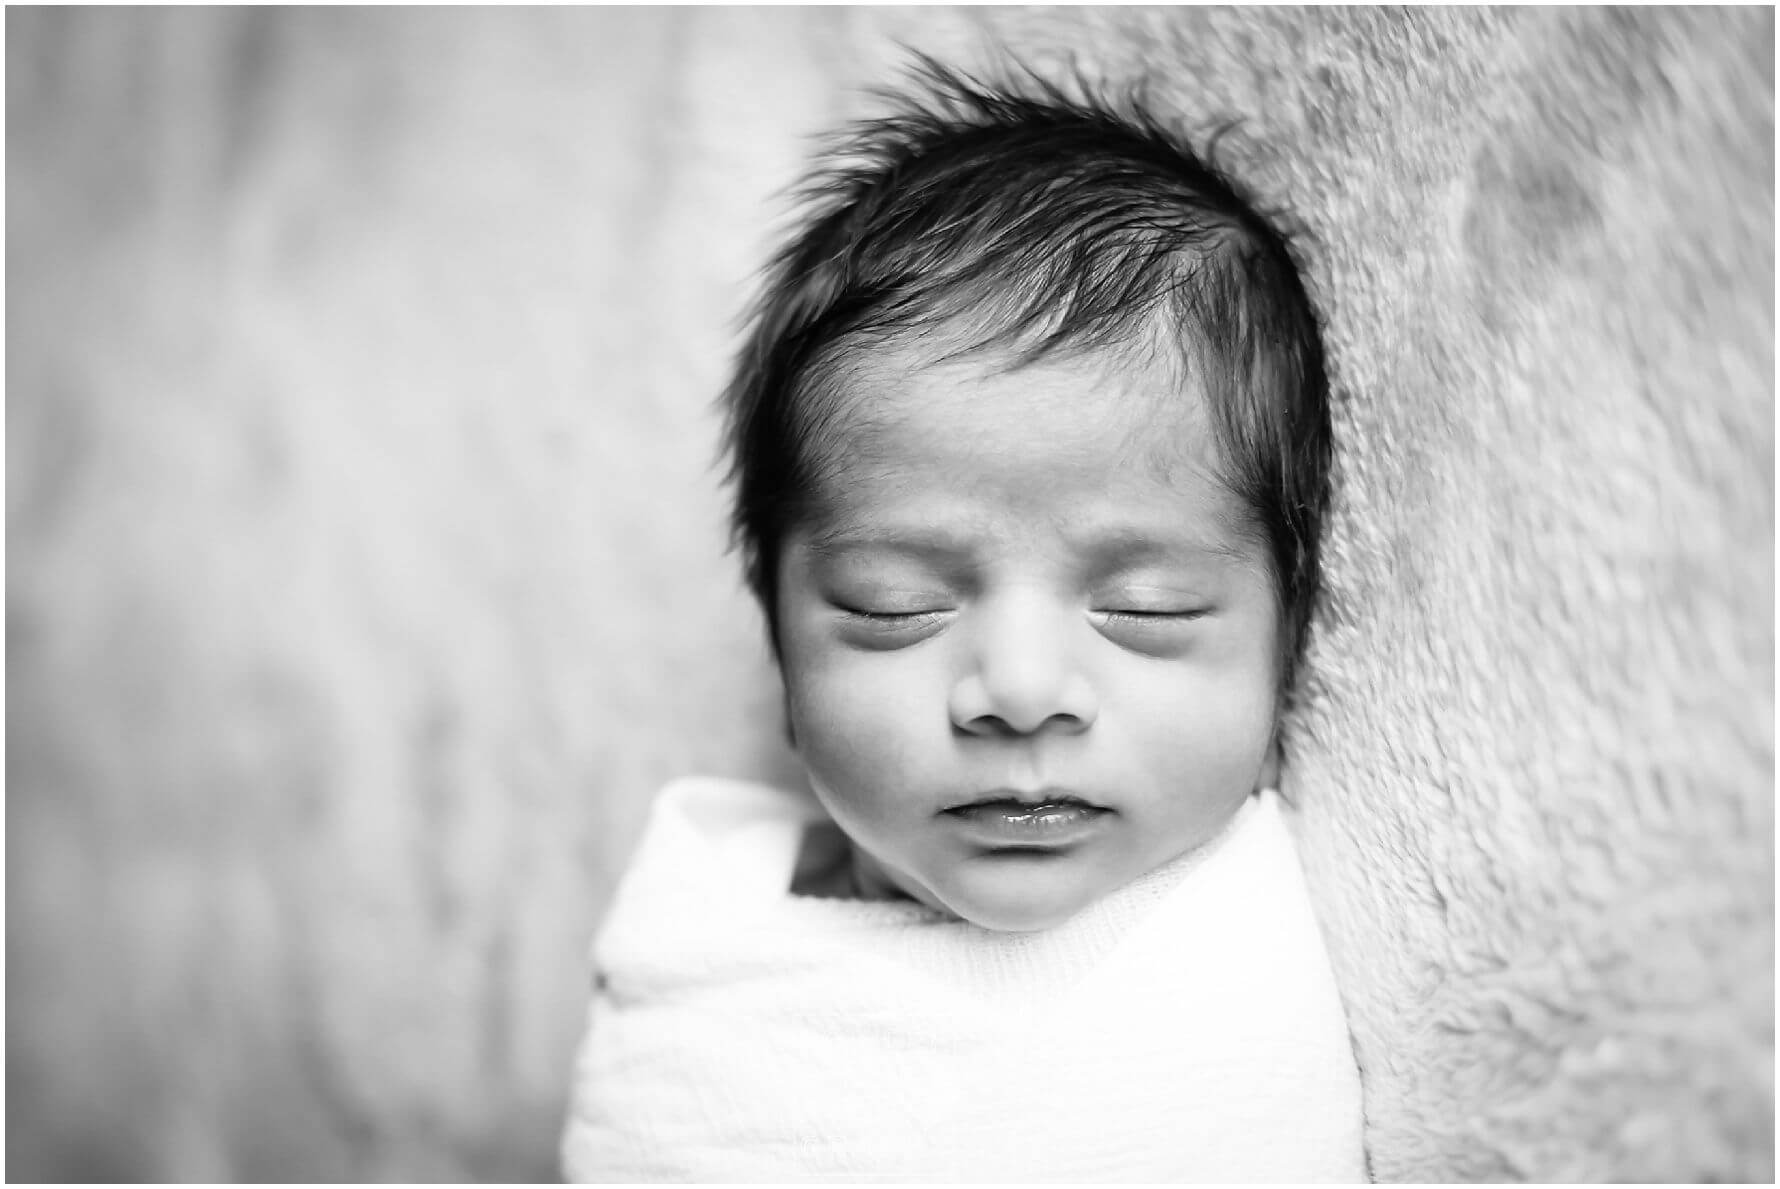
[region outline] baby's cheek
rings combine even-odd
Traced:
[[[821,753],[808,757],[810,761],[866,769],[876,766],[883,769],[880,779],[900,770],[917,754],[915,736],[920,714],[907,692],[893,687],[843,679],[814,685],[811,714],[820,721]]]
[[[1132,691],[1125,727],[1127,735],[1152,763],[1176,768],[1180,775],[1220,782],[1242,779],[1250,768],[1258,768],[1272,737],[1274,705],[1270,686],[1262,679],[1217,682],[1178,682]]]
[[[889,679],[888,668],[840,664],[813,673],[795,697],[800,755],[814,777],[839,798],[858,803],[863,811],[870,812],[876,803],[894,800],[922,783],[923,758],[929,764],[940,754],[945,740],[931,738],[931,720],[943,722],[943,704],[937,709],[923,705],[926,700],[910,682]]]

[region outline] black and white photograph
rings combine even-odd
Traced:
[[[1775,1177],[1774,16],[1773,7],[725,6],[9,6],[6,12],[6,1181],[25,1183],[1772,1183]]]

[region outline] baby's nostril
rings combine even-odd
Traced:
[[[1029,726],[992,713],[976,716],[954,728],[963,733],[984,736],[1015,737],[1040,734],[1055,730],[1075,732],[1086,728],[1089,720],[1072,712],[1061,711],[1051,713],[1035,721]]]

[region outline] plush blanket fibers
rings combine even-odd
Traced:
[[[1190,130],[1237,116],[1226,163],[1299,220],[1336,370],[1342,487],[1305,712],[1291,725],[1290,797],[1364,1067],[1372,1167],[1378,1179],[1773,1179],[1773,19],[1771,11],[681,10],[11,10],[8,25],[8,1143],[15,1179],[546,1179],[583,998],[584,946],[656,785],[694,770],[784,779],[773,678],[722,538],[712,413],[736,311],[808,132],[870,106],[857,92],[902,60],[895,38],[968,62],[999,42],[1041,65],[1138,80]]]

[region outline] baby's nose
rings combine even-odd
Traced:
[[[986,620],[977,629],[972,667],[953,686],[949,709],[955,729],[978,736],[1017,736],[1044,732],[1079,733],[1092,725],[1099,712],[1094,687],[1076,660],[1067,616],[1032,607],[1014,607]]]

